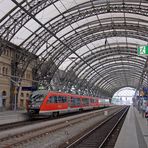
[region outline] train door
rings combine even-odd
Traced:
[[[67,96],[68,106],[69,109],[71,106],[71,96]]]

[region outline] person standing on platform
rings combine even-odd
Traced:
[[[147,118],[148,120],[148,101],[147,104],[145,111],[145,118]]]
[[[145,100],[142,100],[142,116],[144,119],[146,109],[147,103]]]
[[[142,111],[142,101],[140,99],[138,102],[138,110],[140,114]]]
[[[145,112],[145,117],[147,120],[147,126],[148,124],[148,101],[147,104]]]

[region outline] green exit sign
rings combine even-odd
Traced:
[[[137,50],[139,56],[140,55],[148,55],[148,45],[146,46],[139,46]]]

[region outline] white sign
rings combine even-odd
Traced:
[[[140,49],[140,54],[146,54],[146,46],[141,46]]]

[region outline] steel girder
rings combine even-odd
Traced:
[[[112,56],[116,55],[116,52],[114,52],[110,54],[111,53],[109,53],[103,56],[100,56],[103,58],[99,58],[99,59],[93,56],[91,56],[91,58],[86,57],[85,59],[89,59],[86,61],[91,60],[88,62],[94,63],[92,62],[98,61],[98,63],[93,65],[93,66],[97,65],[99,68],[99,65],[101,69],[101,65],[102,66],[102,70],[105,69],[104,66],[103,66],[100,64],[104,64],[104,65],[108,62],[113,62],[117,64],[118,65],[119,62],[117,63],[117,61],[120,61],[123,62],[123,61],[120,60],[122,60],[129,62],[131,62],[133,60],[135,61],[134,59],[130,59],[127,61],[127,58],[121,57],[112,58]],[[84,64],[80,63],[79,65],[75,65],[71,68],[77,70],[77,74],[78,76],[80,72],[81,74],[81,70],[82,71],[85,69],[81,69],[80,71],[78,70],[79,68],[80,67]],[[127,56],[130,54],[127,52],[121,52],[121,54],[122,54],[126,56]],[[142,64],[144,64],[144,62],[141,64],[140,64],[140,59],[139,62],[136,61],[135,64],[140,65],[142,65],[143,66]],[[104,52],[99,52],[98,55],[102,53]],[[143,69],[142,66],[141,69]],[[97,55],[97,52],[96,53]],[[107,58],[109,59],[106,59]],[[102,61],[99,61],[100,60]]]
[[[94,36],[90,37],[90,42],[88,42],[88,40],[89,38],[85,38],[86,42],[84,43],[83,44],[84,44],[83,47],[84,45],[96,40],[102,39],[102,37],[108,36],[109,37],[113,37],[115,33],[113,31],[112,33],[110,32],[105,34],[101,33],[103,34],[97,33],[99,34],[93,35]],[[78,48],[82,47],[82,43],[82,42],[79,41],[77,42],[78,39],[75,37],[75,39],[72,35],[71,39],[69,38],[68,40],[72,42],[67,43],[67,44],[71,43],[71,46],[74,46]],[[132,38],[133,37],[143,40],[147,41],[147,37],[144,37],[147,36],[143,33],[144,36],[143,37],[138,37],[138,35],[135,31],[135,33],[131,32],[131,33],[132,34],[128,33],[128,36]],[[123,31],[115,34],[117,35],[115,36],[126,36],[127,34]],[[64,51],[64,46],[62,51],[62,48],[60,52],[62,55]],[[67,58],[70,54],[70,52],[67,52]],[[86,37],[86,34],[83,35]],[[74,41],[75,44],[72,44]],[[72,40],[73,37],[73,42],[71,40]],[[60,46],[59,46],[59,47],[63,48]],[[80,45],[79,47],[77,46]],[[58,54],[58,56],[57,59],[59,56]],[[94,38],[95,36],[95,40]],[[75,49],[74,51],[76,51]],[[58,50],[58,47],[57,48]]]
[[[106,64],[104,63],[108,63],[110,62],[106,60],[106,62],[105,60],[103,64],[103,62],[99,64],[98,65],[96,63],[96,67],[95,67],[97,71],[101,72],[102,70],[103,72],[103,69],[100,69],[100,71],[98,69],[100,68],[97,69],[97,65],[99,67],[100,64],[100,66]],[[89,73],[87,74],[91,75],[92,79],[93,78],[95,77],[95,73],[93,76],[93,72],[90,70],[86,71],[88,72],[84,71],[84,73]],[[140,62],[140,59],[138,64],[137,62],[137,66],[134,68],[138,68],[139,67],[140,71],[142,68],[139,66],[141,65],[142,66],[144,62]],[[88,79],[87,78],[83,76],[83,72],[81,75],[82,75],[84,80]],[[94,81],[89,78],[91,80],[89,81],[91,85],[91,83],[94,84],[92,82]],[[121,60],[121,59],[118,58],[118,61],[116,58],[117,62]],[[73,70],[78,71],[79,67],[76,69]],[[111,65],[110,63],[110,67],[114,66],[112,65],[114,64]],[[105,67],[104,69],[104,73],[105,73]],[[78,81],[74,83],[79,83]],[[88,77],[90,76],[85,75]],[[136,60],[133,61],[136,62]],[[129,64],[127,61],[128,65],[129,65]],[[82,82],[83,84],[85,83],[83,82]],[[111,59],[110,61],[112,61]],[[114,65],[116,65],[115,63]],[[95,59],[94,58],[94,60],[95,60]],[[130,62],[131,62],[131,61],[130,60]],[[120,64],[120,63],[119,62],[119,64]],[[142,64],[139,64],[140,63]],[[131,63],[131,65],[132,65],[132,64]],[[134,67],[134,64],[133,65]],[[136,65],[136,64],[135,63],[135,65]],[[125,66],[126,66],[126,65],[125,64]],[[80,67],[81,67],[81,66],[80,65]],[[73,66],[73,68],[74,68],[74,67]],[[140,73],[139,72],[139,74],[140,74]],[[101,73],[101,75],[102,75],[102,74]],[[104,75],[105,74],[103,74],[103,75]],[[71,74],[71,76],[72,76],[72,75]],[[97,77],[97,76],[96,75],[96,77]],[[99,78],[98,77],[98,79],[99,79]],[[81,85],[82,84],[80,84],[80,85]],[[141,69],[140,69],[140,68],[141,68]]]
[[[90,36],[91,41],[90,39],[90,42],[88,38],[87,39],[86,41],[89,41],[88,43],[92,42],[98,39],[100,39],[98,37],[99,33],[98,35],[97,33],[96,38],[91,38]],[[68,57],[70,56],[71,53],[70,52],[68,53],[64,53],[64,58],[62,62],[61,60],[61,63],[59,65]],[[108,34],[107,33],[108,37],[113,36],[111,32],[110,35]],[[119,35],[121,35],[121,33],[123,34],[125,32],[120,32],[119,31]],[[146,37],[141,38],[144,40],[147,40]],[[77,46],[74,47],[80,48],[80,46],[77,47]],[[138,35],[135,35],[135,39],[137,36]],[[100,38],[101,40],[102,36],[100,36]],[[130,36],[133,37],[133,34]],[[126,35],[125,33],[124,37]],[[78,42],[77,45],[79,45]],[[81,46],[83,46],[82,43]],[[60,53],[63,54],[63,53],[64,52]],[[66,54],[67,56],[67,57],[65,56]],[[117,35],[118,35],[118,34],[117,33]],[[94,36],[93,35],[93,37],[94,37]],[[59,58],[59,55],[58,56]],[[53,58],[53,57],[52,56],[52,58]]]
[[[38,39],[37,36],[34,37],[38,40],[38,42],[34,39],[33,38],[34,42],[29,42],[31,43],[29,44],[33,43],[31,44],[38,43],[39,43],[39,44],[35,46],[35,49],[37,47],[41,47],[39,46],[38,45],[40,44],[41,46],[41,41],[40,42],[41,38],[39,37]],[[59,24],[61,24],[64,28],[65,26],[64,27],[63,24],[67,24],[66,23],[62,23],[56,22]],[[29,50],[30,48],[30,47],[33,45],[29,46]],[[51,27],[54,28],[56,27]],[[52,31],[54,32],[53,29]],[[83,16],[85,16],[84,14]],[[57,26],[56,24],[55,26]],[[26,46],[25,48],[27,48]],[[73,20],[73,19],[72,18],[72,20]],[[66,19],[66,21],[67,21],[67,20]],[[58,28],[59,28],[59,27],[58,26]],[[15,30],[16,30],[16,29],[15,28]],[[35,33],[35,35],[36,35],[36,34]],[[46,36],[45,35],[45,37],[46,37]]]
[[[145,59],[147,58],[142,58],[139,56],[137,56],[136,51],[137,49],[136,48],[137,44],[130,43],[128,46],[128,50],[127,48],[126,45],[127,47],[126,43],[120,42],[119,41],[118,45],[115,43],[110,44],[110,45],[111,46],[107,47],[103,45],[97,46],[90,51],[88,51],[81,55],[81,56],[86,58],[87,56],[88,58],[93,55],[90,55],[90,53],[98,52],[96,53],[100,52],[100,55],[97,56],[99,56],[103,54],[104,54],[105,50],[108,52],[106,53],[114,51],[111,49],[116,49],[114,50],[119,52],[117,53],[120,54],[120,48],[124,51],[129,52],[131,51],[136,54],[136,56],[139,60],[143,60],[145,63]],[[72,62],[70,66],[69,64],[69,67],[73,67],[71,66],[74,65],[76,62],[76,58],[73,63]],[[128,61],[128,58],[132,57],[133,58],[131,54],[130,56],[127,56],[123,58],[127,58]],[[106,63],[102,63],[103,65]],[[120,45],[122,46],[117,46]],[[68,71],[68,66],[67,69]],[[111,62],[110,60],[109,62]]]
[[[61,18],[66,21],[68,20],[71,21],[75,21],[75,22],[86,17],[88,17],[105,13],[108,13],[107,9],[108,5],[109,4],[103,3],[101,4],[103,5],[94,5],[95,7],[96,8],[92,9],[92,5],[89,1],[87,7],[85,7],[86,6],[84,2],[84,4],[84,8],[82,3],[81,5],[82,10],[80,10],[77,9],[81,7],[79,6],[77,6],[68,10],[56,17],[51,20],[51,22],[55,19],[57,19],[57,17]],[[9,41],[23,25],[30,20],[30,16],[28,19],[28,15],[21,9],[20,9],[12,15],[10,14],[14,11],[12,10],[5,16],[10,17],[2,26],[1,32],[0,34],[4,37],[2,38],[7,38]],[[123,3],[123,1],[121,0],[117,2],[118,3],[114,2],[113,5],[111,1],[109,5],[110,13],[118,13],[122,12],[129,13],[137,14],[146,16],[147,14],[147,6],[143,5],[142,4],[144,3],[141,3],[140,8],[137,2],[139,1],[137,0],[136,0],[131,3]],[[51,1],[45,0],[32,0],[29,4],[25,1],[20,4],[21,5],[30,13],[34,15],[36,15],[41,11],[47,7],[58,1],[56,0]],[[50,28],[55,28],[56,25],[58,29],[60,27],[56,24],[62,24],[63,27],[64,23],[66,26],[66,22],[61,22],[56,21],[54,25]],[[6,26],[8,30],[9,28],[9,35],[4,32],[6,32],[6,28],[5,28]],[[68,22],[68,26],[70,24],[72,24],[72,22]],[[51,23],[47,21],[48,25]],[[68,15],[70,11],[71,13],[72,14]],[[64,15],[64,19],[63,17],[60,17]],[[19,27],[18,26],[21,24],[21,26]],[[4,18],[1,20],[5,20]],[[17,7],[13,8],[16,9]],[[142,10],[140,9],[143,8]],[[24,23],[19,23],[22,22]],[[19,28],[15,28],[16,27],[17,27]],[[9,36],[10,34],[10,38]]]
[[[120,50],[116,50],[117,52],[118,55],[120,52]],[[135,48],[134,54],[136,54],[136,50]],[[79,63],[76,63],[76,60],[75,63],[77,64]],[[94,39],[94,38],[93,37],[93,39]],[[130,47],[129,46],[129,48],[130,48]],[[105,52],[105,51],[104,50],[104,52]],[[110,51],[109,50],[109,52],[110,52]],[[119,52],[118,53],[118,51],[119,51]],[[82,56],[83,56],[83,55],[82,54]],[[128,56],[128,55],[127,54],[127,56]],[[131,54],[131,56],[132,56],[132,55]],[[82,63],[81,62],[81,64],[82,64]]]
[[[104,81],[108,81],[108,80],[110,77],[107,78],[106,75],[109,76],[110,72],[112,72],[112,71],[116,73],[114,73],[115,77],[117,73],[116,69],[120,70],[121,68],[123,72],[127,70],[128,66],[129,68],[130,66],[131,70],[135,71],[136,68],[137,68],[136,72],[133,73],[136,73],[141,74],[141,68],[135,67],[134,64],[129,66],[128,63],[125,63],[124,68],[121,63],[118,63],[122,65],[111,64],[107,67],[106,68],[108,68],[110,66],[112,66],[112,68],[110,68],[109,69],[105,71],[104,68],[101,72],[101,75],[104,76],[100,78],[100,79],[94,75],[93,77],[91,72],[90,74],[88,75],[92,77],[90,79],[89,77],[89,82],[90,80],[92,84],[97,85],[101,87],[101,82]],[[125,81],[126,83],[123,84],[127,85],[129,84],[125,84],[127,83],[126,80]],[[100,70],[99,67],[98,70]],[[131,74],[130,72],[129,75]],[[134,81],[133,84],[134,86]]]
[[[124,66],[122,66],[122,62],[121,62],[117,64],[115,62],[111,64],[107,65],[109,66],[103,66],[105,67],[101,68],[100,67],[102,63],[101,63],[94,65],[96,69],[102,76],[101,78],[98,78],[98,76],[96,76],[97,78],[95,79],[100,79],[105,77],[105,73],[108,72],[106,68],[112,67],[111,68],[110,70],[113,71],[113,66],[117,66],[116,69],[118,69],[121,64],[123,71],[123,73],[126,66],[128,67],[132,66],[134,67],[133,72],[134,73],[138,71],[142,71],[143,66],[142,63],[140,68],[140,64],[138,62],[133,64],[129,64],[131,65],[128,64],[132,62],[132,60],[128,60],[130,61],[126,63],[125,62],[124,60]],[[92,79],[93,78],[95,78],[95,75],[92,71],[88,70],[89,71],[84,71],[84,73],[82,73],[79,77],[83,76],[84,79],[88,79],[93,85],[93,81],[97,81]],[[73,69],[76,71],[80,68],[78,67],[77,69]],[[116,58],[115,60],[118,62],[118,61]],[[137,68],[137,71],[134,70]],[[109,61],[105,61],[106,63]],[[105,71],[104,72],[104,73],[101,72]],[[107,81],[107,79],[104,80]],[[119,61],[121,60],[120,58]],[[84,76],[85,74],[85,78]],[[98,85],[99,87],[99,84]]]
[[[47,57],[48,59],[49,54],[51,57],[52,55],[53,60],[54,58],[57,54],[57,58],[54,60],[59,60],[57,59],[61,56],[58,54],[60,52],[61,54],[62,50],[60,49],[58,49],[62,46],[59,46],[59,48],[56,47],[56,50],[52,51],[50,51],[50,55],[49,52],[45,57]],[[136,31],[138,28],[137,29],[134,28]],[[130,27],[133,28],[133,26]],[[44,59],[43,57],[43,62],[44,60]],[[53,49],[55,49],[54,47]],[[120,26],[119,27],[120,29]],[[144,29],[143,28],[143,30],[144,30]],[[69,40],[70,40],[70,39],[69,38]],[[57,52],[58,53],[56,53],[56,52]],[[46,58],[45,58],[45,59],[46,59]]]

